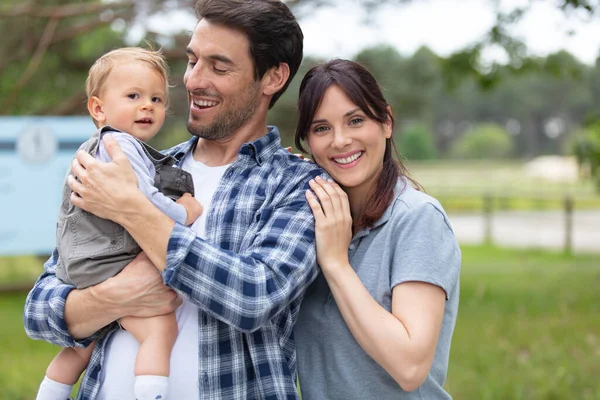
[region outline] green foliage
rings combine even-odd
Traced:
[[[513,147],[512,140],[507,132],[501,126],[494,124],[479,124],[468,131],[454,143],[451,152],[452,156],[456,158],[467,159],[500,159],[510,157]]]
[[[600,122],[595,122],[577,133],[574,138],[574,152],[581,166],[588,171],[590,177],[595,183],[597,191],[600,193]]]
[[[422,124],[410,124],[407,128],[402,130],[398,145],[400,153],[408,160],[429,160],[437,158],[437,151],[431,134],[428,128]]]

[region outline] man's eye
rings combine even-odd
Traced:
[[[222,69],[215,67],[213,67],[213,69],[216,73],[221,74],[223,74],[227,72],[227,70]]]

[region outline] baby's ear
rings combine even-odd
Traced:
[[[98,122],[99,122],[100,126],[104,125],[106,120],[106,116],[103,110],[103,103],[101,99],[96,96],[93,96],[88,99],[87,108],[88,106],[88,111],[93,119]]]

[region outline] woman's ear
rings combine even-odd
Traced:
[[[383,124],[384,129],[386,138],[387,139],[391,138],[393,132],[392,115],[392,111],[390,106],[389,105],[385,108],[387,108],[388,117],[387,121]]]
[[[263,93],[266,95],[273,95],[279,91],[286,83],[290,75],[290,71],[288,63],[280,63],[279,66],[270,68],[263,77]]]
[[[88,99],[87,108],[88,106],[88,111],[92,118],[99,123],[101,127],[106,121],[106,116],[103,110],[103,101],[96,96],[93,96]]]

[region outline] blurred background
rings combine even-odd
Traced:
[[[600,399],[600,127],[600,1],[591,0],[287,0],[305,33],[305,58],[296,78],[269,115],[269,123],[280,127],[283,144],[292,146],[296,120],[296,101],[300,79],[311,66],[331,58],[351,58],[367,66],[380,82],[396,117],[395,141],[412,175],[446,208],[462,248],[461,302],[446,387],[455,399]],[[151,43],[165,52],[171,66],[171,115],[151,145],[163,149],[190,138],[185,128],[186,96],[182,78],[186,63],[185,47],[195,22],[192,0],[38,0],[26,1],[0,0],[0,201],[2,220],[0,231],[0,399],[33,399],[48,362],[59,349],[26,338],[21,319],[25,298],[53,246],[55,221],[63,178],[74,149],[95,130],[86,113],[84,85],[88,69],[99,56],[116,47]]]

